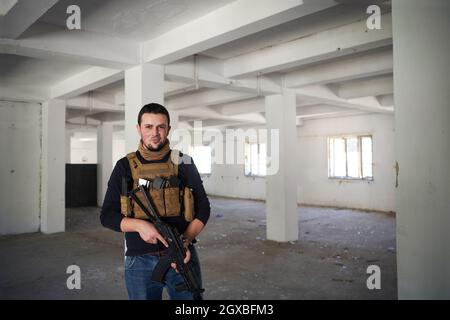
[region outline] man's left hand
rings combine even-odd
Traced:
[[[186,252],[185,257],[183,262],[185,263],[183,264],[187,264],[190,261],[191,257],[191,253],[189,249],[190,248],[186,248]],[[179,272],[177,268],[176,263],[171,263],[171,267],[175,269],[177,273],[178,272]]]

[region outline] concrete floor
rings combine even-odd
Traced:
[[[202,264],[206,299],[397,299],[395,238],[395,217],[381,213],[350,210],[310,207],[299,207],[299,241],[288,243],[277,243],[265,239],[265,202],[217,198],[211,198],[212,211],[210,221],[199,239],[198,249]],[[47,235],[38,233],[0,237],[0,299],[127,299],[123,278],[123,236],[100,226],[98,208],[67,209],[67,232]],[[381,268],[381,290],[368,290],[366,286],[366,268],[374,264]],[[66,286],[67,275],[66,270],[69,265],[78,265],[81,269],[81,290],[68,290]]]

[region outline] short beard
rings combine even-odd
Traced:
[[[161,141],[157,148],[154,148],[150,145],[146,145],[144,144],[145,147],[150,151],[156,152],[161,150],[164,146],[166,142],[166,140],[162,141]]]

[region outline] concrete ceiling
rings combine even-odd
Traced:
[[[0,16],[6,15],[12,8],[17,2],[17,0],[3,0],[1,1],[0,2]]]
[[[355,20],[364,18],[366,15],[364,9],[361,5],[354,4],[352,5],[338,5],[330,9],[325,10],[303,17],[288,22],[230,42],[220,46],[204,51],[201,54],[221,59],[226,59],[257,50],[298,39],[330,28],[339,26]]]
[[[55,61],[44,59],[40,59],[8,54],[0,54],[0,72],[1,76],[0,81],[5,83],[25,85],[29,85],[52,86],[72,75],[86,70],[91,67],[87,65],[75,64],[68,64],[61,61]]]
[[[69,5],[79,5],[82,17],[82,29],[84,30],[121,38],[131,39],[137,41],[145,41],[153,38],[172,29],[204,15],[233,1],[233,0],[155,0],[61,0],[42,16],[38,21],[56,25],[65,28],[68,15],[65,11]]]
[[[17,2],[0,20],[4,27],[0,34],[0,99],[12,99],[42,101],[52,98],[67,99],[68,113],[73,119],[79,115],[84,122],[88,116],[95,124],[99,121],[120,121],[123,116],[124,102],[124,70],[143,62],[147,62],[165,65],[165,105],[179,112],[181,121],[188,125],[196,119],[208,120],[209,126],[264,125],[264,96],[281,92],[282,85],[297,92],[297,118],[305,120],[321,117],[377,112],[393,114],[392,61],[392,31],[389,1],[375,1],[381,8],[382,30],[367,30],[366,23],[368,2],[348,0],[304,0],[302,5],[298,1],[254,0],[139,0],[131,1],[109,0],[36,0],[32,2]],[[67,6],[77,4],[81,10],[81,30],[66,29]]]

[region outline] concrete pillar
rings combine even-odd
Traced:
[[[41,224],[40,228],[43,233],[52,233],[65,231],[65,109],[65,101],[61,100],[50,100],[42,104],[42,152],[41,175],[40,213],[41,217]]]
[[[450,28],[450,2],[446,0],[423,1],[419,0],[393,0],[392,7],[394,80],[395,130],[396,157],[398,164],[398,187],[396,191],[396,206],[398,295],[398,299],[450,299],[450,171],[448,167],[450,160],[450,107],[450,39],[448,35]]]
[[[275,146],[270,144],[270,130],[279,130],[279,151],[278,155],[279,167],[277,172],[272,175],[267,175],[266,180],[266,204],[267,226],[267,239],[283,242],[298,240],[298,221],[296,193],[297,188],[296,175],[296,143],[297,139],[296,128],[296,97],[294,92],[286,89],[283,94],[267,96],[265,99],[265,106],[268,134],[268,152],[272,158],[277,156],[271,151]]]
[[[169,110],[170,118],[170,123],[171,129],[169,135],[169,139],[171,142],[171,147],[173,148],[177,141],[172,141],[172,137],[175,130],[176,131],[178,129],[179,117],[179,112],[177,111],[173,111]]]
[[[171,129],[174,130],[178,129],[179,119],[179,111],[169,110],[170,116],[170,122],[171,120],[170,126],[171,124]]]
[[[102,206],[104,198],[107,188],[107,184],[111,174],[113,167],[112,168],[113,146],[113,124],[108,122],[103,122],[97,129],[97,205]]]
[[[65,163],[71,163],[71,142],[72,132],[68,131],[66,131],[65,140]]]
[[[127,153],[134,151],[137,149],[139,138],[135,127],[137,123],[138,114],[143,105],[153,102],[157,103],[164,104],[164,67],[160,65],[144,64],[139,66],[131,68],[125,71],[125,148]]]

